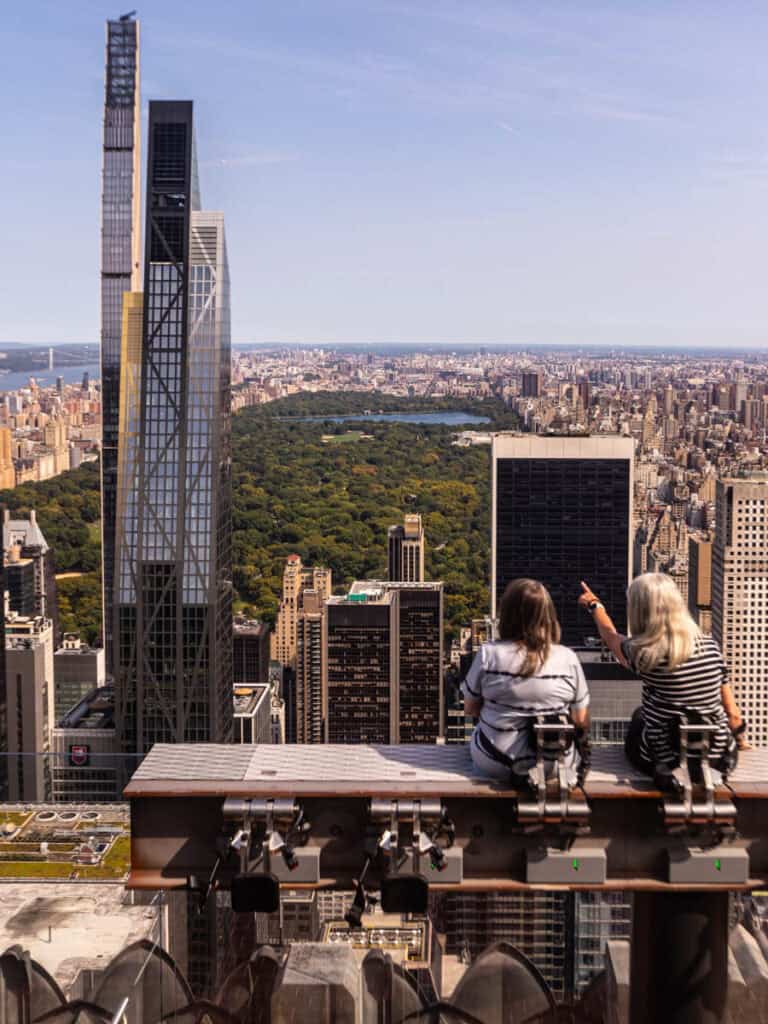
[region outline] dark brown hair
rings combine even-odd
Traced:
[[[526,655],[519,674],[525,677],[533,675],[545,662],[549,654],[551,645],[560,642],[561,631],[552,599],[546,588],[540,582],[530,579],[521,578],[511,581],[507,586],[500,602],[498,627],[499,639],[518,642],[526,649]]]

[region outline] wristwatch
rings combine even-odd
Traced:
[[[587,606],[589,611],[593,614],[599,608],[604,608],[604,605],[598,600],[594,600],[589,602]]]

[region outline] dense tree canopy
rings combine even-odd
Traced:
[[[451,634],[473,617],[485,614],[489,607],[490,461],[488,447],[454,447],[455,426],[383,422],[335,423],[330,420],[299,421],[298,416],[330,416],[375,411],[461,410],[489,416],[495,429],[514,426],[513,415],[497,400],[404,399],[386,395],[323,393],[299,395],[239,412],[233,419],[233,522],[234,578],[237,606],[268,620],[275,619],[286,555],[297,552],[305,563],[331,567],[336,591],[356,579],[386,576],[387,528],[409,511],[422,513],[426,529],[426,578],[445,581],[447,625]],[[43,531],[55,551],[57,572],[83,572],[83,577],[59,581],[63,628],[77,629],[93,642],[99,630],[98,468],[90,465],[48,481],[0,492],[0,499],[18,515],[36,507]],[[372,440],[344,436],[353,429],[363,430]],[[325,444],[322,435],[336,436]]]

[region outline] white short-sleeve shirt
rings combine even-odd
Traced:
[[[462,685],[464,697],[481,698],[480,726],[490,741],[503,753],[514,758],[528,753],[528,727],[531,717],[540,713],[566,713],[571,709],[583,709],[589,705],[589,693],[581,664],[573,651],[561,645],[553,645],[545,662],[533,675],[526,677],[519,674],[526,653],[516,641],[493,641],[481,646]]]

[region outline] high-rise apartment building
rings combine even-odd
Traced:
[[[41,617],[49,619],[52,624],[54,645],[58,647],[61,637],[59,622],[54,553],[48,544],[37,520],[35,509],[30,511],[27,519],[12,519],[9,509],[3,511],[3,547],[6,570],[5,578],[10,600],[10,610],[27,617]]]
[[[765,682],[768,671],[768,474],[756,474],[745,478],[728,478],[718,481],[716,495],[716,527],[712,553],[712,633],[723,653],[736,700],[749,726],[749,738],[756,747],[768,747],[768,687]]]
[[[201,212],[193,133],[193,106],[189,101],[150,102],[142,337],[139,372],[130,357],[121,381],[121,418],[118,488],[118,578],[116,582],[116,721],[122,749],[142,754],[155,742],[228,741],[232,734],[232,652],[230,466],[230,373],[229,282],[222,214]],[[123,348],[135,357],[135,314],[139,299],[125,309]]]
[[[326,733],[328,742],[371,743],[434,743],[444,731],[443,667],[443,583],[394,583],[386,581],[361,581],[353,584],[347,596],[332,598],[326,603],[323,694],[327,720]]]
[[[541,580],[552,594],[562,629],[563,644],[580,646],[592,627],[587,615],[577,606],[581,580],[586,580],[606,604],[619,630],[626,630],[626,589],[630,579],[632,546],[631,516],[634,440],[605,434],[590,437],[521,435],[504,433],[494,435],[492,447],[492,616],[496,618],[499,601],[509,581],[523,576]]]
[[[424,558],[425,550],[424,533],[421,514],[405,514],[403,525],[392,525],[388,531],[388,577],[390,581],[424,582]]]
[[[283,576],[283,591],[272,639],[272,657],[285,667],[294,668],[297,654],[297,624],[302,605],[302,598],[305,590],[310,590],[316,593],[322,603],[331,596],[332,586],[332,575],[330,569],[318,567],[304,567],[299,555],[293,554],[287,558]]]
[[[123,295],[140,289],[140,191],[141,181],[140,156],[139,23],[128,16],[107,22],[103,146],[101,257],[101,349],[102,439],[101,465],[102,473],[102,569],[104,636],[108,672],[113,670],[114,571],[117,503],[118,453]]]

